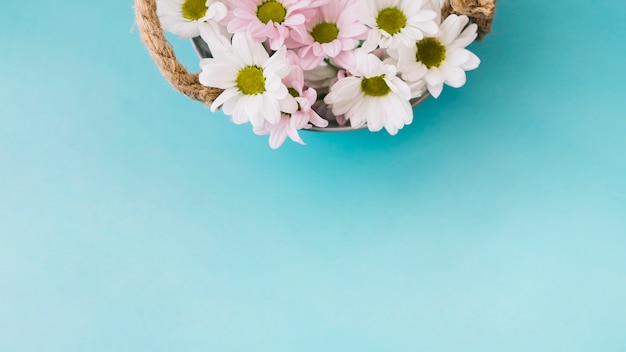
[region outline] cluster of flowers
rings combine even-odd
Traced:
[[[158,12],[164,30],[185,38],[201,36],[210,48],[214,58],[201,60],[200,84],[225,90],[210,107],[214,111],[220,107],[237,124],[251,122],[255,134],[269,134],[270,147],[277,148],[288,138],[303,144],[297,131],[315,126],[324,128],[329,124],[313,108],[321,93],[325,94],[323,102],[342,125],[349,121],[353,128],[367,127],[372,131],[386,130],[393,135],[413,120],[413,113],[410,101],[428,92],[436,98],[440,95],[444,84],[458,88],[465,84],[467,71],[477,68],[481,60],[465,48],[477,38],[477,26],[465,16],[452,15],[441,19],[442,0],[158,0]]]

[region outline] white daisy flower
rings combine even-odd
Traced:
[[[163,29],[168,32],[178,35],[181,39],[186,39],[200,36],[202,29],[216,33],[221,33],[218,23],[227,16],[227,10],[226,5],[217,0],[157,0],[157,10]]]
[[[413,46],[416,41],[423,38],[425,34],[430,35],[434,35],[438,32],[438,27],[434,20],[438,13],[432,10],[421,0],[369,0],[363,8],[368,10],[360,16],[362,20],[370,29],[368,37],[363,46],[367,51],[371,51],[378,46],[381,48],[397,48],[401,46],[409,47]]]
[[[351,126],[356,129],[367,124],[370,131],[380,131],[383,127],[393,136],[406,125],[411,123],[413,118],[412,108],[409,101],[411,97],[409,85],[396,76],[396,66],[384,64],[377,56],[357,50],[357,66],[353,73],[355,75],[341,79],[331,87],[329,94],[325,97],[324,102],[332,106],[332,111],[336,116],[343,115],[351,122]]]
[[[221,106],[225,114],[231,116],[234,123],[241,124],[249,121],[255,127],[262,127],[265,121],[275,125],[280,121],[282,113],[292,114],[297,110],[298,104],[281,80],[289,74],[291,68],[290,63],[286,56],[286,47],[282,47],[270,57],[262,44],[255,41],[244,33],[233,35],[232,43],[224,46],[214,52],[214,58],[202,59],[201,64],[202,70],[199,76],[200,83],[206,86],[215,87],[225,90],[212,104],[211,110],[215,111]]]
[[[424,38],[411,47],[398,49],[398,70],[403,78],[411,87],[414,93],[421,90],[425,85],[432,96],[436,98],[440,95],[444,84],[456,88],[463,86],[466,81],[465,71],[473,70],[479,66],[480,60],[477,56],[465,48],[477,38],[477,24],[468,24],[469,20],[467,16],[460,16],[452,14],[441,24],[439,35]]]

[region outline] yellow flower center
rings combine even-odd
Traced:
[[[375,97],[382,97],[387,95],[392,91],[387,84],[384,79],[384,75],[380,75],[382,76],[377,76],[369,78],[363,78],[361,82],[361,89],[366,96]]]
[[[189,20],[193,21],[201,19],[205,16],[208,9],[206,5],[206,0],[184,0],[182,7],[182,13],[183,17]]]
[[[263,74],[263,70],[256,66],[247,66],[242,69],[239,72],[236,79],[236,83],[239,90],[245,95],[255,95],[260,94],[266,91],[265,86],[265,78]]]
[[[424,64],[428,68],[438,67],[442,64],[446,57],[446,48],[438,39],[434,38],[425,38],[417,42],[416,60]]]
[[[320,44],[329,43],[333,41],[338,38],[339,29],[335,23],[325,22],[321,22],[314,27],[310,33],[314,40]]]
[[[376,21],[378,28],[392,35],[399,33],[406,25],[407,20],[406,16],[402,11],[397,8],[385,8],[379,12]]]
[[[285,19],[287,13],[287,9],[279,2],[275,0],[269,0],[264,2],[257,7],[257,16],[262,23],[267,24],[270,20],[275,23],[282,23]]]

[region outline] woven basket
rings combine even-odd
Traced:
[[[190,73],[177,59],[172,47],[165,37],[157,13],[156,0],[135,0],[135,12],[137,25],[143,42],[161,73],[175,89],[189,97],[209,106],[223,91],[217,88],[203,86],[199,81],[199,73]],[[441,12],[444,18],[451,14],[466,15],[470,20],[478,25],[478,40],[482,39],[490,32],[493,19],[495,14],[496,0],[446,0]],[[312,130],[325,131],[336,131],[353,130],[349,127],[340,126],[333,122],[332,115],[324,114],[331,123],[327,128],[316,128]],[[208,52],[203,48],[201,39],[198,38],[192,42],[200,56],[208,57]],[[412,100],[413,107],[422,102],[429,95],[425,94],[422,98]]]

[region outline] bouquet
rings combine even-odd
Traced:
[[[468,16],[453,14],[442,16],[442,0],[157,0],[157,11],[163,30],[184,38],[201,37],[213,55],[200,61],[199,83],[207,87],[220,88],[220,92],[210,105],[212,111],[220,109],[237,124],[251,123],[254,133],[268,136],[271,148],[278,148],[288,138],[304,145],[298,131],[314,128],[326,128],[330,123],[349,126],[353,129],[367,128],[371,131],[385,130],[392,135],[413,121],[412,102],[429,95],[437,98],[445,85],[458,88],[466,83],[466,71],[477,69],[480,59],[466,48],[479,35],[479,28]]]

